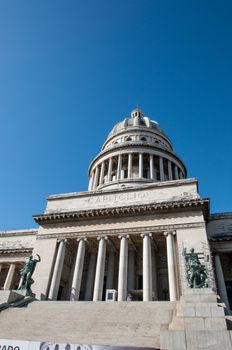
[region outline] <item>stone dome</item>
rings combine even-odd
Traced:
[[[136,108],[131,112],[131,116],[118,123],[114,126],[112,130],[109,134],[108,137],[110,137],[114,135],[123,131],[135,129],[133,128],[148,128],[166,136],[163,130],[162,130],[157,122],[144,115],[144,114],[140,109]]]
[[[157,122],[144,115],[143,111],[136,109],[131,112],[131,116],[127,118],[115,125],[104,143],[101,151],[98,155],[92,162],[89,169],[89,190],[100,190],[123,187],[133,187],[148,183],[175,180],[186,178],[187,174],[185,166],[178,156],[174,153],[172,145],[168,138]]]

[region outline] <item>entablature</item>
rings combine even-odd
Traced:
[[[134,235],[139,235],[143,233],[150,232],[154,234],[154,235],[162,233],[166,231],[177,231],[182,229],[186,229],[199,228],[205,227],[205,222],[193,222],[195,223],[176,224],[158,225],[146,227],[142,226],[135,227],[129,228],[117,229],[113,229],[97,230],[95,229],[91,231],[77,232],[66,232],[68,233],[60,232],[42,234],[38,234],[37,239],[48,239],[55,238],[59,240],[62,239],[66,239],[71,238],[75,239],[86,238],[92,238],[102,236],[106,236],[111,237],[125,234]]]
[[[66,212],[48,213],[33,216],[34,220],[39,224],[47,224],[77,220],[85,220],[89,218],[91,219],[116,217],[117,216],[127,216],[146,215],[153,214],[159,212],[163,212],[193,208],[197,208],[202,209],[205,220],[207,220],[209,211],[209,199],[208,198],[204,199],[195,199],[174,201],[154,203],[150,204],[142,205],[135,205],[116,207],[106,208],[87,210],[82,210]]]

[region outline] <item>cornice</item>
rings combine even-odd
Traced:
[[[6,237],[19,236],[32,235],[36,235],[38,233],[38,229],[29,229],[27,230],[14,230],[4,231],[0,231],[0,237]]]
[[[176,210],[182,209],[195,208],[202,208],[205,219],[206,221],[208,217],[209,207],[209,199],[193,199],[185,200],[154,203],[143,205],[139,205],[116,207],[106,208],[87,210],[80,211],[62,212],[41,214],[33,216],[34,220],[39,224],[48,224],[60,222],[75,221],[90,219],[97,219],[113,217],[130,216],[142,215],[153,214],[157,212]]]
[[[232,241],[232,235],[226,235],[228,236],[223,235],[219,235],[221,236],[216,236],[209,238],[209,241],[212,242],[219,242]]]
[[[186,178],[188,179],[172,180],[159,182],[145,183],[137,187],[119,188],[107,189],[101,190],[103,189],[98,189],[89,191],[75,192],[70,192],[66,193],[49,195],[47,198],[49,201],[54,200],[61,199],[65,199],[81,197],[88,197],[97,196],[100,194],[115,194],[127,192],[141,191],[156,188],[166,188],[172,186],[177,187],[188,184],[198,184],[198,180],[195,178]]]
[[[23,248],[21,249],[0,249],[0,255],[4,255],[17,254],[24,254],[31,253],[33,249],[34,248],[26,248],[28,249]]]
[[[81,232],[78,233],[76,232],[63,233],[59,232],[48,234],[49,233],[43,234],[38,234],[37,239],[46,239],[55,238],[59,239],[72,238],[78,238],[83,237],[92,238],[100,236],[116,236],[122,234],[140,234],[145,232],[160,233],[164,231],[197,228],[205,227],[205,222],[197,222],[195,223],[178,224],[168,225],[160,225],[145,227],[138,227],[119,229],[97,230]]]
[[[216,213],[210,214],[209,219],[209,221],[217,220],[226,219],[232,219],[232,212],[223,212],[221,213]]]

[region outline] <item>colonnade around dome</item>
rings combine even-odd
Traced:
[[[118,154],[103,159],[94,166],[90,177],[89,190],[95,190],[102,187],[104,185],[112,185],[118,182],[126,183],[129,182],[153,182],[177,180],[185,178],[184,168],[178,162],[174,162],[172,159],[150,153],[134,152],[127,153],[125,151]]]

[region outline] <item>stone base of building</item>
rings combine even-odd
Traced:
[[[160,341],[160,348],[164,350],[223,350],[232,348],[232,334],[229,330],[231,321],[230,318],[225,316],[225,305],[218,303],[216,294],[210,289],[206,288],[207,289],[193,289],[187,290],[181,298],[180,302],[176,304],[176,309],[173,315],[172,322],[161,330]]]

